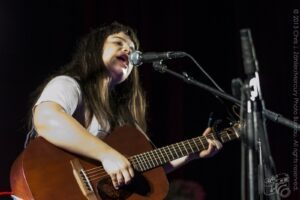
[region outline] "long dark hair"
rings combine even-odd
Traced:
[[[137,125],[146,131],[146,122],[145,118],[146,112],[146,105],[145,96],[139,82],[139,75],[136,67],[133,67],[132,72],[126,80],[120,84],[116,85],[113,89],[109,89],[109,82],[110,78],[109,73],[103,62],[102,57],[103,46],[106,38],[110,35],[122,32],[129,36],[134,43],[137,50],[139,47],[139,42],[135,33],[132,28],[116,22],[110,24],[94,30],[85,36],[79,43],[77,50],[73,56],[71,61],[51,77],[59,75],[66,75],[74,78],[79,82],[83,95],[85,109],[88,113],[85,122],[85,127],[88,127],[94,114],[103,129],[107,131],[111,130],[116,127],[121,126],[126,124]],[[44,83],[37,92],[37,98],[45,86]]]

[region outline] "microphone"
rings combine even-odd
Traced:
[[[255,52],[253,43],[250,29],[242,29],[241,31],[240,29],[241,45],[242,53],[244,68],[245,74],[250,77],[255,75],[253,74],[258,71],[258,61],[257,63]]]
[[[244,68],[245,73],[249,79],[249,85],[252,89],[251,91],[251,95],[250,99],[253,100],[258,97],[262,100],[262,96],[261,92],[260,83],[258,72],[259,71],[258,62],[256,58],[256,56],[252,38],[250,29],[242,29],[241,31],[240,29],[241,43],[242,52]]]
[[[144,63],[152,63],[152,62],[165,60],[184,57],[186,56],[186,53],[177,51],[175,52],[151,52],[143,53],[139,51],[133,51],[129,56],[129,62],[131,62],[134,66],[138,66]]]

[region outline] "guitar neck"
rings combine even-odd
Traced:
[[[192,154],[207,149],[209,144],[208,139],[212,140],[217,139],[223,143],[239,138],[239,124],[237,124],[232,127],[227,128],[222,131],[217,135],[214,133],[209,134],[205,136],[201,136],[190,139],[180,142],[163,147],[159,148],[133,156],[129,158],[135,170],[142,172],[152,169],[167,163],[178,158]]]

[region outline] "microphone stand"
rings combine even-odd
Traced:
[[[221,92],[205,84],[195,80],[187,74],[185,72],[184,75],[178,73],[172,70],[168,69],[168,67],[160,61],[155,61],[152,66],[155,70],[160,72],[161,73],[167,73],[172,75],[186,82],[186,83],[194,85],[203,89],[215,95],[216,96],[221,97],[239,106],[241,106],[241,101],[231,95],[227,94],[228,93]],[[270,120],[283,125],[299,132],[300,130],[300,124],[297,123],[282,116],[282,115],[264,108],[263,113],[264,117],[265,117]]]
[[[245,120],[246,126],[242,126],[242,138],[241,153],[242,157],[241,170],[242,179],[241,193],[242,200],[251,200],[264,199],[264,185],[265,177],[270,177],[274,176],[276,172],[274,163],[270,151],[267,134],[266,133],[265,119],[267,118],[273,121],[294,129],[300,130],[300,125],[287,119],[276,113],[265,109],[263,100],[256,96],[253,100],[249,100],[253,92],[252,89],[256,86],[255,90],[256,92],[260,91],[259,84],[258,73],[256,73],[256,84],[253,84],[250,79],[248,83],[246,82],[242,88],[241,101],[230,95],[219,91],[207,85],[195,80],[186,73],[180,74],[172,70],[168,69],[167,65],[163,64],[162,61],[155,61],[153,64],[153,68],[161,73],[167,73],[181,79],[187,83],[197,86],[210,92],[214,95],[230,101],[240,106],[242,120]],[[244,109],[246,105],[243,103],[247,96],[247,108],[246,121],[243,116],[245,115]],[[268,199],[279,200],[280,198],[278,194],[275,194]],[[247,160],[243,159],[247,158]]]
[[[265,119],[262,112],[265,108],[264,102],[260,85],[258,64],[256,57],[253,43],[250,30],[248,29],[244,29],[240,31],[241,37],[241,44],[243,57],[244,69],[247,78],[242,89],[243,101],[247,100],[246,107],[247,107],[246,112],[242,108],[240,112],[243,121],[246,122],[246,128],[244,128],[242,136],[241,155],[241,179],[241,188],[242,192],[241,196],[243,200],[254,200],[258,199],[262,200],[267,199],[265,195],[268,195],[269,199],[280,199],[276,186],[276,192],[271,196],[268,191],[265,191],[264,180],[268,177],[275,177],[276,173],[275,165],[271,154],[267,132],[266,130]]]

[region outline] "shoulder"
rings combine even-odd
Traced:
[[[49,81],[43,90],[35,105],[35,106],[43,102],[50,102],[48,101],[54,102],[58,104],[65,109],[67,113],[72,114],[73,114],[79,104],[81,104],[82,100],[82,93],[78,82],[73,78],[69,76],[64,75],[60,75],[53,78]]]
[[[79,83],[75,80],[75,78],[65,75],[58,75],[60,76],[56,76],[50,80],[48,84],[54,84],[52,83],[61,84],[65,84],[77,86],[79,87]]]
[[[74,92],[80,94],[81,96],[81,91],[80,86],[78,82],[78,81],[71,77],[66,75],[60,75],[53,78],[52,78],[46,86],[47,87],[53,88],[55,89],[64,91],[68,93],[70,92]]]

